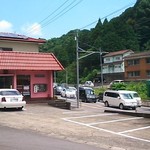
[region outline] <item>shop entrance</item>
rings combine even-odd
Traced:
[[[30,75],[17,75],[17,88],[22,94],[24,96],[27,98],[30,97]]]
[[[0,88],[4,88],[2,89],[7,88],[12,88],[12,82],[13,84],[12,80],[13,82],[13,76],[0,76]]]

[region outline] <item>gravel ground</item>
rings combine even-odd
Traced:
[[[121,137],[111,134],[109,134],[103,131],[99,131],[89,127],[80,125],[65,121],[61,118],[70,117],[72,117],[71,116],[70,110],[67,110],[52,107],[46,104],[41,103],[43,104],[27,104],[25,110],[21,111],[17,111],[11,110],[5,111],[1,110],[0,113],[0,124],[6,126],[19,129],[32,130],[38,132],[38,133],[63,139],[80,143],[86,143],[100,148],[112,150],[144,150],[149,145],[142,145],[136,141],[129,139],[124,138],[126,137]],[[83,110],[82,108],[74,110],[71,110],[73,112],[82,112]]]

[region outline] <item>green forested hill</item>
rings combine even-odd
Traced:
[[[141,51],[150,50],[150,0],[137,0],[137,1],[134,7],[128,9],[118,17],[112,19],[112,20],[108,21],[107,18],[103,22],[99,19],[95,27],[89,30],[78,30],[79,38],[79,45],[82,49],[87,50],[98,51],[100,47],[104,51],[111,52],[126,49],[131,49],[136,52],[137,51]],[[59,38],[54,38],[47,41],[40,49],[40,51],[45,52],[51,52],[55,54],[55,55],[65,68],[67,70],[57,74],[57,82],[65,82],[67,75],[67,81],[70,83],[76,83],[76,45],[75,36],[77,30],[72,30],[67,33]],[[79,63],[80,67],[80,79],[82,83],[86,80],[93,80],[93,78],[100,70],[100,66],[99,68],[100,63],[99,54],[95,54],[82,59]]]

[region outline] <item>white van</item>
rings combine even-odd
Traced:
[[[104,92],[103,99],[104,103],[106,107],[112,106],[119,107],[121,109],[128,108],[132,108],[133,110],[137,109],[135,108],[138,107],[137,100],[132,97],[131,93],[127,92],[129,91],[122,90],[118,91],[112,90],[108,90]]]
[[[135,91],[126,91],[130,93],[134,100],[135,99],[137,102],[138,107],[141,107],[142,103],[141,98],[137,92]]]

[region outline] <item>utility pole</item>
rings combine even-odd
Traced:
[[[100,47],[100,62],[101,74],[101,85],[103,89],[103,71],[102,58],[102,52]]]
[[[79,47],[78,42],[78,31],[77,31],[76,35],[75,39],[76,37],[76,67],[77,71],[76,69],[77,75],[76,74],[77,77],[77,108],[79,108],[79,56],[78,51]]]

